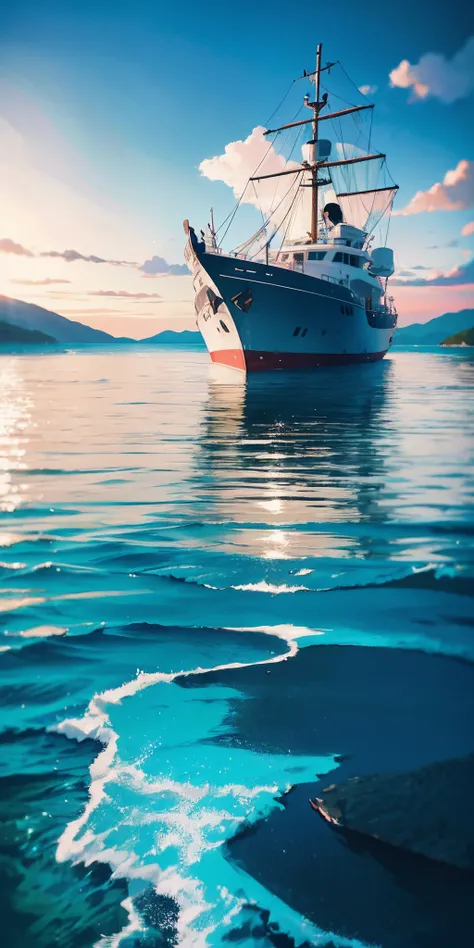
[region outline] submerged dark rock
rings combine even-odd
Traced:
[[[474,753],[463,758],[438,762],[410,772],[391,774],[377,774],[350,778],[342,783],[324,788],[316,800],[321,815],[330,821],[336,821],[338,826],[365,834],[390,844],[462,869],[474,870],[474,814],[471,802],[474,785]]]
[[[376,647],[319,645],[303,649],[295,658],[271,666],[271,676],[265,666],[222,670],[178,679],[182,687],[203,689],[218,682],[232,688],[242,697],[230,700],[230,711],[225,734],[216,734],[212,740],[269,753],[293,754],[295,762],[295,787],[280,800],[282,805],[254,825],[243,827],[228,844],[228,856],[269,890],[324,931],[387,948],[440,948],[469,944],[474,886],[474,874],[355,832],[337,832],[309,808],[308,797],[324,796],[322,788],[360,775],[406,773],[474,753],[474,666],[465,660],[444,655]],[[330,758],[338,766],[311,784],[298,784],[298,754]],[[464,808],[471,798],[464,794]]]

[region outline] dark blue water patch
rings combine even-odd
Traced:
[[[55,635],[39,640],[8,638],[13,642],[17,641],[22,644],[1,654],[2,680],[0,691],[3,707],[0,723],[3,728],[58,723],[67,716],[81,714],[95,695],[135,678],[138,671],[172,673],[182,671],[190,662],[192,667],[209,667],[228,662],[239,656],[246,661],[262,661],[288,651],[287,642],[279,637],[261,633],[248,634],[211,628],[189,628],[177,626],[162,626],[150,623],[132,623],[114,627],[100,627],[80,635]]]
[[[53,944],[63,948],[90,948],[100,937],[120,930],[128,917],[120,905],[128,892],[123,881],[111,880],[110,868],[96,864],[88,868],[55,860],[58,830],[79,815],[87,799],[88,767],[96,753],[96,746],[90,740],[76,746],[60,736],[31,730],[20,733],[7,732],[0,736],[0,911],[2,919],[2,944],[7,948],[51,948]]]
[[[183,688],[205,689],[219,683],[235,689],[242,698],[230,700],[229,730],[211,740],[264,753],[310,754],[316,756],[345,755],[336,778],[378,771],[407,770],[434,761],[462,755],[474,750],[474,664],[459,659],[420,652],[394,649],[318,645],[304,649],[290,660],[268,666],[257,666],[178,677],[177,682]]]
[[[474,667],[469,663],[446,657],[393,650],[320,646],[306,649],[292,660],[269,667],[231,670],[178,679],[181,687],[200,689],[226,683],[243,697],[231,700],[226,736],[216,735],[211,742],[249,748],[260,754],[274,753],[327,755],[337,753],[341,766],[321,783],[299,785],[297,773],[293,790],[282,798],[283,807],[258,823],[244,828],[228,845],[229,856],[267,888],[326,931],[390,948],[445,948],[449,944],[468,944],[474,877],[351,834],[339,837],[308,805],[308,798],[321,794],[321,787],[347,776],[410,769],[432,761],[469,753],[474,747]]]
[[[369,945],[381,945],[385,948],[446,948],[451,945],[468,946],[470,938],[474,879],[472,875],[393,848],[371,839],[352,834],[339,835],[309,808],[308,800],[312,787],[302,785],[290,794],[284,810],[275,810],[266,821],[262,821],[249,832],[242,832],[228,845],[228,856],[272,892],[284,899],[295,909],[324,929],[347,938],[356,938]]]

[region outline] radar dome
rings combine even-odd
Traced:
[[[374,275],[382,277],[390,277],[394,272],[394,259],[393,250],[386,247],[380,247],[374,249],[371,254],[370,272]]]

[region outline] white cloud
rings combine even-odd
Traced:
[[[465,237],[470,236],[474,234],[474,221],[473,221],[466,223],[462,229],[461,234]]]
[[[362,85],[359,87],[359,91],[362,95],[367,96],[371,95],[376,93],[378,87],[376,85],[372,85],[366,84],[367,85]]]
[[[239,199],[245,188],[242,203],[253,205],[267,217],[273,210],[272,227],[282,224],[282,230],[286,227],[291,217],[291,236],[301,236],[306,234],[310,219],[310,200],[309,189],[300,189],[297,204],[292,212],[288,214],[294,195],[295,175],[290,175],[247,184],[249,178],[256,173],[267,175],[300,167],[300,161],[286,161],[285,157],[277,153],[264,135],[265,129],[258,125],[246,139],[229,143],[225,147],[223,154],[202,161],[199,167],[200,172],[211,181],[221,181],[233,189],[235,197]]]
[[[167,275],[177,275],[175,276],[189,275],[189,270],[187,266],[183,264],[170,264],[163,258],[155,254],[151,259],[146,260],[138,269],[142,271],[146,277],[153,277]]]
[[[239,198],[245,187],[249,178],[256,172],[267,175],[298,167],[298,162],[292,161],[287,162],[283,156],[276,153],[272,144],[264,136],[265,128],[258,125],[246,139],[227,144],[223,154],[202,161],[199,167],[201,174],[212,181],[221,181],[233,189],[235,197]],[[284,194],[290,183],[287,179],[286,187],[282,188],[280,179],[270,179],[270,181],[260,183],[258,199],[250,183],[243,198],[243,202],[259,207],[268,212],[272,207],[275,187],[282,189]]]
[[[402,60],[398,66],[390,72],[389,76],[392,87],[409,88],[413,89],[413,100],[423,99],[429,96],[435,96],[445,103],[451,103],[468,95],[474,88],[474,37],[470,37],[462,48],[449,61],[444,55],[437,53],[428,53],[422,56],[418,64],[413,65],[407,60]]]
[[[442,182],[438,182],[426,191],[418,191],[405,208],[394,212],[394,216],[404,216],[426,212],[462,210],[474,206],[474,162],[464,159],[459,162],[456,168],[447,172]]]

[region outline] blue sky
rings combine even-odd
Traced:
[[[228,213],[234,203],[233,191],[222,182],[210,182],[198,172],[201,160],[222,154],[227,143],[245,138],[269,116],[294,77],[313,67],[316,42],[324,42],[324,59],[340,59],[357,86],[378,87],[369,97],[376,105],[374,143],[389,156],[390,170],[400,186],[396,207],[405,208],[417,192],[430,189],[463,161],[473,159],[472,84],[452,92],[451,101],[443,101],[443,89],[450,81],[449,65],[473,32],[465,6],[457,1],[449,5],[449,15],[437,13],[432,4],[400,2],[386,12],[380,3],[324,5],[253,4],[127,2],[101,0],[63,3],[20,0],[3,8],[0,44],[0,116],[3,121],[4,190],[12,173],[17,185],[0,205],[5,214],[0,235],[35,254],[0,253],[0,292],[35,302],[119,334],[144,335],[165,325],[192,326],[189,278],[171,273],[145,279],[142,271],[89,261],[36,256],[45,251],[75,248],[81,255],[140,264],[157,254],[172,264],[182,264],[182,219],[188,217],[199,227],[207,221],[209,205],[214,205],[218,221]],[[464,190],[460,209],[416,212],[393,219],[391,237],[400,270],[428,266],[428,280],[469,263],[474,237],[460,234],[474,217],[472,202]],[[402,322],[442,312],[452,297],[452,310],[468,305],[472,284],[457,282],[453,287],[440,284],[398,289],[406,310]],[[404,59],[414,66],[433,51],[443,55],[449,71],[432,69],[434,86],[421,98],[414,87],[390,87],[389,75]],[[242,237],[259,217],[247,207],[235,238]],[[295,98],[288,105],[277,118],[291,118]],[[47,285],[43,281],[55,279],[69,282]],[[436,89],[436,74],[440,74],[442,89]]]

